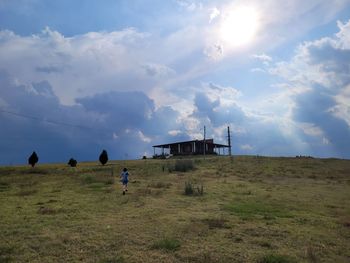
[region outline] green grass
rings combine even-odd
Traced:
[[[163,160],[111,161],[105,167],[95,163],[80,163],[75,169],[63,164],[38,165],[34,168],[25,166],[11,167],[0,167],[0,262],[292,262],[350,262],[350,161],[333,159],[278,158],[239,156],[232,158],[206,156],[205,160],[199,156],[189,160],[195,169],[175,171],[166,167],[174,167],[176,160]],[[130,172],[129,190],[124,197],[118,175],[125,166]],[[191,182],[194,190],[199,186],[204,185],[204,194],[193,197],[184,194],[186,182]]]
[[[164,250],[169,251],[175,251],[179,249],[181,245],[180,241],[176,239],[172,238],[164,238],[157,241],[153,244],[151,248],[156,249]]]
[[[268,219],[281,218],[285,218],[292,217],[290,210],[284,207],[280,204],[276,204],[265,202],[261,200],[247,200],[243,201],[235,201],[227,205],[226,204],[226,209],[233,214],[245,219],[260,218]]]

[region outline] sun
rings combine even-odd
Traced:
[[[219,34],[221,39],[227,44],[232,47],[238,47],[250,44],[254,39],[257,33],[259,24],[258,20],[258,14],[257,10],[253,7],[249,6],[242,6],[233,8],[226,13],[223,17],[220,26]]]

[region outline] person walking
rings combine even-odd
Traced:
[[[125,194],[128,190],[128,188],[129,174],[127,168],[124,168],[120,176],[123,187],[123,195],[125,195]]]

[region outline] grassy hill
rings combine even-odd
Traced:
[[[220,262],[350,262],[350,161],[333,159],[273,158],[238,156],[232,159],[227,157],[212,157],[191,159],[190,163],[177,163],[181,168],[195,168],[186,172],[175,171],[176,160],[113,161],[104,166],[93,163],[80,163],[77,168],[71,168],[63,164],[43,165],[36,167],[0,167],[0,262]],[[130,172],[129,192],[123,197],[118,175],[125,165]],[[193,195],[185,195],[185,184],[189,193],[193,190]]]

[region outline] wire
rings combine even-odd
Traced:
[[[44,122],[52,124],[64,126],[77,128],[84,129],[88,129],[93,130],[93,128],[85,126],[80,125],[76,125],[67,123],[50,120],[47,120],[33,116],[22,114],[14,112],[1,109],[0,108],[0,112],[6,113],[9,114],[20,117],[29,119],[41,122]]]

